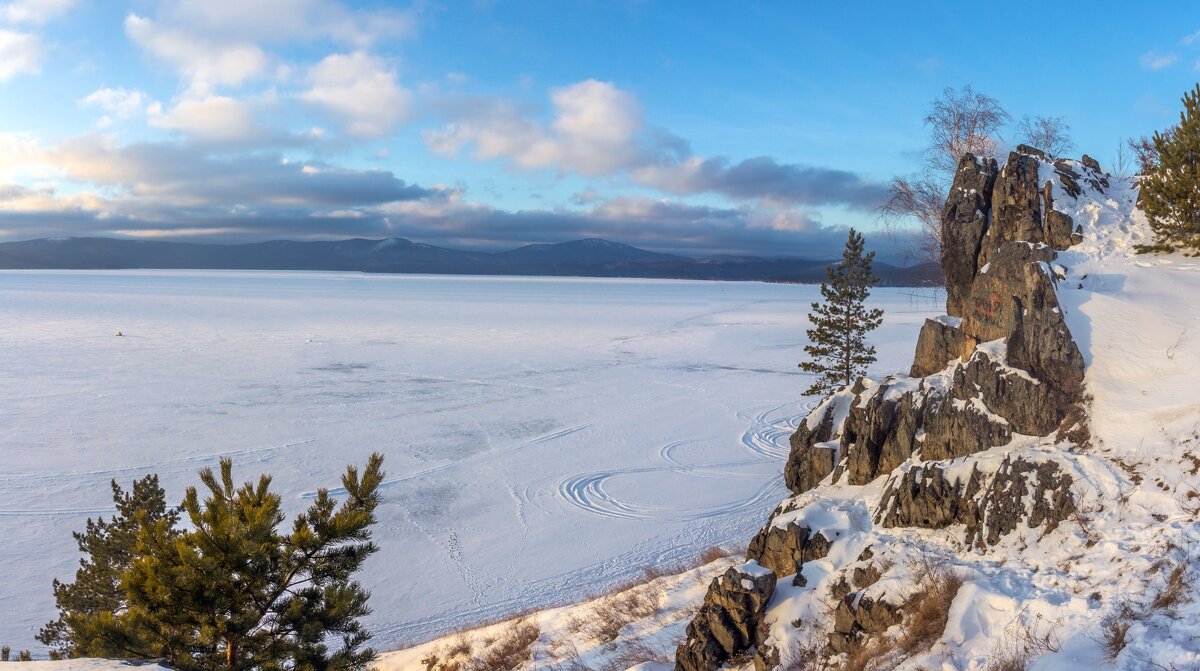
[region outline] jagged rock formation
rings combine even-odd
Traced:
[[[685,643],[679,646],[676,656],[677,668],[693,671],[714,671],[736,655],[745,651],[754,643],[757,630],[776,585],[776,575],[751,560],[745,564],[731,568],[723,575],[713,580],[705,597],[702,607],[688,627]]]
[[[866,485],[886,476],[881,497],[871,503],[871,522],[883,528],[908,527],[940,529],[963,524],[966,544],[984,550],[1023,525],[1048,533],[1076,510],[1070,473],[1052,459],[1007,456],[988,468],[955,466],[955,460],[1009,444],[1018,438],[1055,436],[1082,442],[1084,359],[1065,322],[1054,287],[1064,271],[1054,264],[1058,253],[1081,241],[1081,230],[1066,213],[1053,209],[1055,192],[1075,199],[1084,183],[1095,191],[1108,186],[1095,160],[1049,162],[1041,151],[1020,145],[1000,168],[994,160],[963,156],[943,213],[943,266],[947,291],[946,315],[923,324],[910,373],[877,382],[864,380],[825,399],[796,429],[785,469],[785,483],[798,498],[779,508],[749,546],[748,556],[779,577],[796,574],[793,584],[803,586],[802,565],[829,555],[834,537],[800,523],[775,520],[806,505],[801,495],[821,485]],[[845,652],[859,635],[880,633],[901,620],[900,607],[863,591],[880,576],[870,564],[855,568],[856,592],[844,580],[827,654]],[[694,622],[676,663],[680,671],[714,668],[765,641],[739,637],[732,648],[707,642],[705,625]],[[703,611],[697,622],[713,617]],[[744,622],[738,630],[755,631]]]
[[[1078,192],[1078,179],[1100,186],[1105,178],[1089,165],[1072,161],[1046,162],[1040,152],[1022,145],[997,172],[994,161],[963,157],[942,218],[948,315],[924,323],[910,376],[893,378],[878,385],[865,385],[848,400],[835,398],[821,405],[793,436],[792,451],[785,471],[788,485],[799,495],[831,473],[835,483],[845,476],[849,484],[864,484],[891,472],[917,454],[927,462],[964,456],[1009,443],[1015,435],[1046,436],[1060,429],[1083,398],[1084,360],[1066,325],[1055,294],[1054,252],[1078,241],[1079,232],[1066,214],[1053,210],[1054,180],[1038,181],[1053,176],[1067,193]],[[828,446],[837,438],[837,450]]]
[[[805,562],[823,557],[829,552],[830,542],[821,532],[814,533],[807,527],[792,522],[782,527],[768,524],[752,540],[747,551],[747,558],[774,572],[778,577],[784,577],[798,573],[799,567]]]

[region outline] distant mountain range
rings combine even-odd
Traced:
[[[231,245],[133,240],[92,237],[71,237],[0,243],[0,269],[206,269],[351,271],[395,273],[617,277],[768,281],[809,283],[823,281],[828,260],[742,256],[718,256],[696,259],[650,251],[597,238],[554,244],[532,244],[508,251],[495,253],[458,250],[419,243],[401,238],[303,242],[283,240]],[[877,262],[873,265],[884,286],[917,286],[941,282],[938,268],[932,264],[902,267]]]

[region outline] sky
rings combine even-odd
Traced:
[[[1110,170],[1123,139],[1167,127],[1177,120],[1180,96],[1200,79],[1200,8],[1189,2],[1114,2],[897,3],[569,1],[359,2],[343,0],[0,0],[0,241],[86,235],[230,243],[277,239],[406,238],[437,245],[488,250],[597,237],[685,255],[742,254],[828,258],[842,245],[847,227],[863,229],[883,259],[900,256],[876,215],[891,178],[919,171],[928,132],[921,119],[944,88],[968,85],[998,99],[1011,116],[1064,117],[1076,146]],[[1020,141],[1014,124],[1003,130],[1003,149]]]

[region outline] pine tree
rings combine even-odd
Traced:
[[[72,584],[54,580],[53,591],[60,617],[42,628],[35,639],[51,648],[54,656],[87,656],[103,651],[104,645],[94,646],[88,633],[93,630],[96,618],[107,620],[125,606],[125,596],[121,586],[121,578],[131,565],[140,526],[144,522],[163,522],[167,534],[172,534],[179,517],[178,510],[167,508],[165,494],[155,474],[133,481],[131,491],[126,493],[114,479],[111,484],[116,513],[111,519],[86,520],[86,531],[72,533],[80,551],[84,554]]]
[[[870,290],[879,281],[870,268],[875,252],[864,253],[864,238],[851,228],[841,261],[826,268],[827,280],[820,288],[824,303],[813,303],[809,318],[814,327],[806,332],[811,343],[804,348],[810,359],[799,364],[800,369],[817,376],[806,393],[822,395],[853,383],[855,379],[865,374],[867,367],[875,361],[875,348],[866,344],[866,335],[881,324],[883,311],[879,309],[868,309],[864,306]]]
[[[1142,206],[1155,236],[1156,245],[1139,246],[1138,251],[1167,251],[1183,248],[1194,254],[1200,253],[1200,83],[1183,97],[1184,110],[1180,113],[1180,124],[1169,133],[1156,133],[1152,141],[1158,156],[1158,165],[1140,181],[1140,194]]]
[[[318,491],[312,505],[294,521],[290,534],[277,531],[284,519],[279,495],[270,492],[270,476],[235,488],[230,460],[221,460],[219,476],[206,468],[199,476],[209,495],[202,501],[196,487],[188,489],[182,506],[192,529],[176,533],[167,519],[146,520],[139,531],[135,556],[122,581],[127,608],[97,622],[93,637],[108,646],[101,656],[164,658],[171,667],[183,671],[281,671],[349,671],[367,668],[376,653],[363,645],[371,638],[358,619],[370,613],[367,591],[351,578],[376,549],[369,528],[376,520],[374,512],[380,500],[377,489],[383,477],[381,454],[373,454],[361,476],[350,466],[341,480],[347,498],[339,505],[324,488]],[[340,644],[331,651],[327,638]]]

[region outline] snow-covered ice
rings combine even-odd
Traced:
[[[110,514],[109,479],[125,485],[148,472],[158,472],[171,500],[178,500],[201,468],[229,455],[241,480],[268,471],[293,514],[318,486],[335,486],[343,467],[382,450],[388,473],[376,536],[381,549],[363,574],[375,611],[369,622],[382,649],[531,607],[569,602],[640,573],[645,566],[689,559],[715,543],[741,547],[786,493],[779,479],[790,433],[813,401],[802,396],[809,378],[797,370],[816,287],[753,283],[361,275],[348,273],[159,271],[63,272],[0,272],[0,420],[3,426],[0,519],[0,642],[37,651],[32,634],[53,615],[50,580],[71,577],[78,557],[71,535],[90,516]],[[874,339],[880,356],[875,378],[906,369],[921,321],[939,311],[942,296],[910,289],[878,289],[874,301],[888,312]]]

